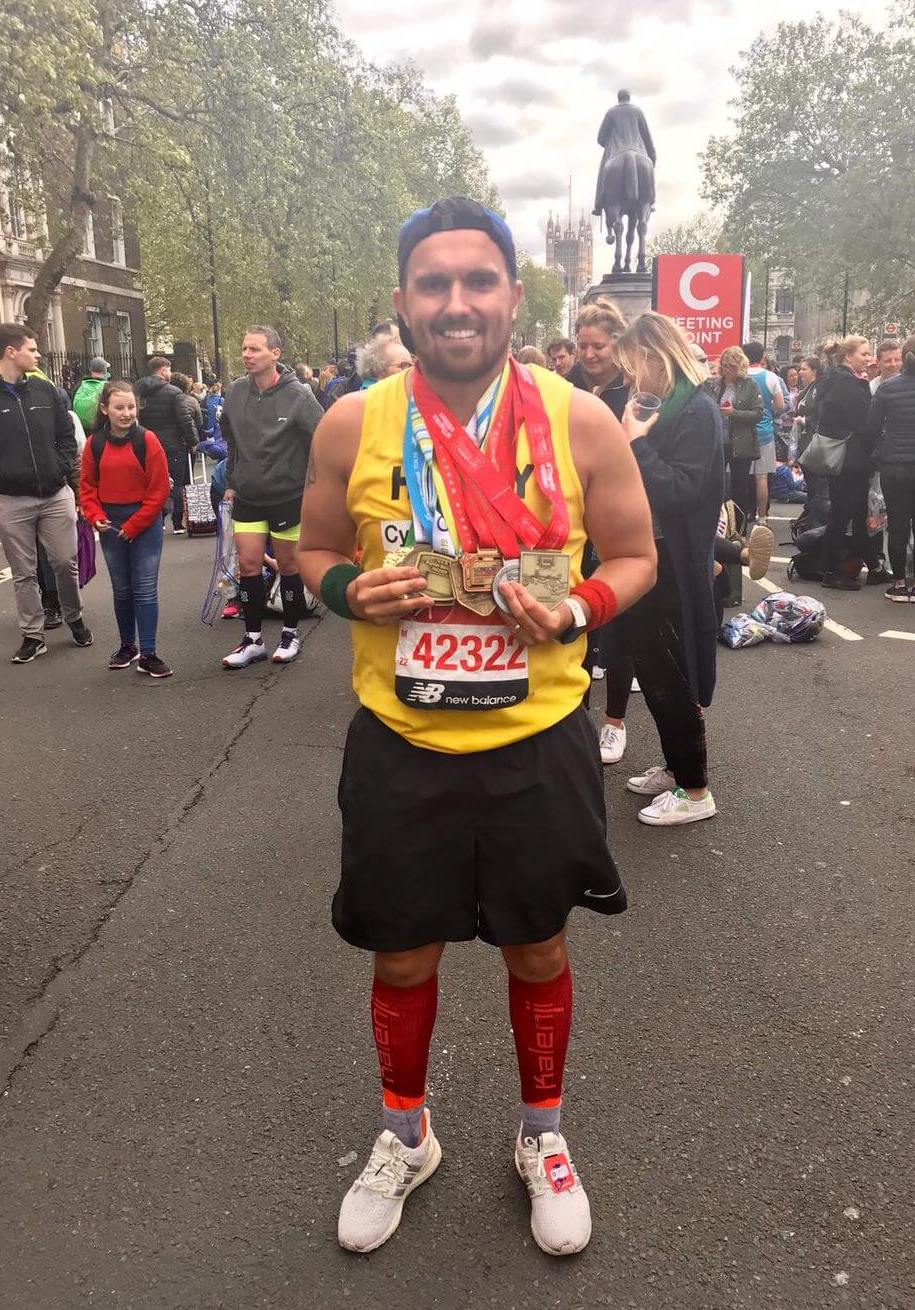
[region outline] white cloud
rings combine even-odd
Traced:
[[[772,31],[779,21],[798,18],[795,0],[773,0],[761,10],[732,0],[643,0],[640,5],[617,6],[605,0],[469,0],[459,8],[452,0],[429,0],[410,14],[390,0],[335,0],[344,28],[371,60],[382,63],[409,54],[438,93],[454,94],[500,191],[518,244],[541,258],[547,212],[567,213],[570,175],[574,215],[590,211],[600,151],[595,138],[602,116],[625,85],[647,116],[658,152],[656,226],[681,222],[702,208],[698,159],[710,135],[726,129],[735,83],[729,70],[761,30]],[[597,274],[610,267],[605,245],[595,224]],[[846,0],[845,8],[875,18],[862,0]]]

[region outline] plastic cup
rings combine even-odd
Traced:
[[[641,392],[634,392],[630,398],[630,402],[633,416],[636,420],[644,422],[659,412],[663,400],[658,396],[651,393]]]
[[[630,399],[633,417],[638,421],[644,422],[659,412],[662,404],[662,399],[658,396],[651,393],[635,392]]]

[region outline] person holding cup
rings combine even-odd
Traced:
[[[655,587],[611,625],[620,647],[633,658],[636,675],[660,735],[665,762],[629,779],[626,787],[637,794],[653,798],[637,817],[647,825],[664,826],[695,822],[715,815],[716,805],[709,789],[703,708],[711,703],[716,673],[717,622],[713,594],[713,551],[724,490],[722,419],[715,402],[703,385],[704,371],[678,326],[668,317],[649,311],[638,318],[616,341],[619,364],[634,394],[624,410],[623,427],[638,462],[651,509],[658,556],[658,577]],[[638,417],[656,408],[656,413],[647,420]]]
[[[740,346],[733,346],[724,350],[720,356],[718,377],[707,381],[706,387],[718,406],[725,425],[725,462],[729,466],[731,498],[748,520],[754,516],[756,503],[755,488],[751,481],[751,465],[761,455],[756,429],[764,414],[763,400],[758,385],[748,377],[749,361]]]

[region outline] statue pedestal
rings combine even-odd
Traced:
[[[653,280],[651,272],[639,273],[628,273],[622,272],[605,274],[600,282],[589,285],[583,294],[582,302],[586,304],[601,298],[609,298],[617,304],[629,323],[641,314],[652,309],[652,296]]]

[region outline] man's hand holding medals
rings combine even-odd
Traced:
[[[426,579],[415,566],[386,566],[354,577],[347,587],[346,596],[350,609],[357,618],[382,626],[398,622],[408,615],[428,608],[431,602],[426,590]]]

